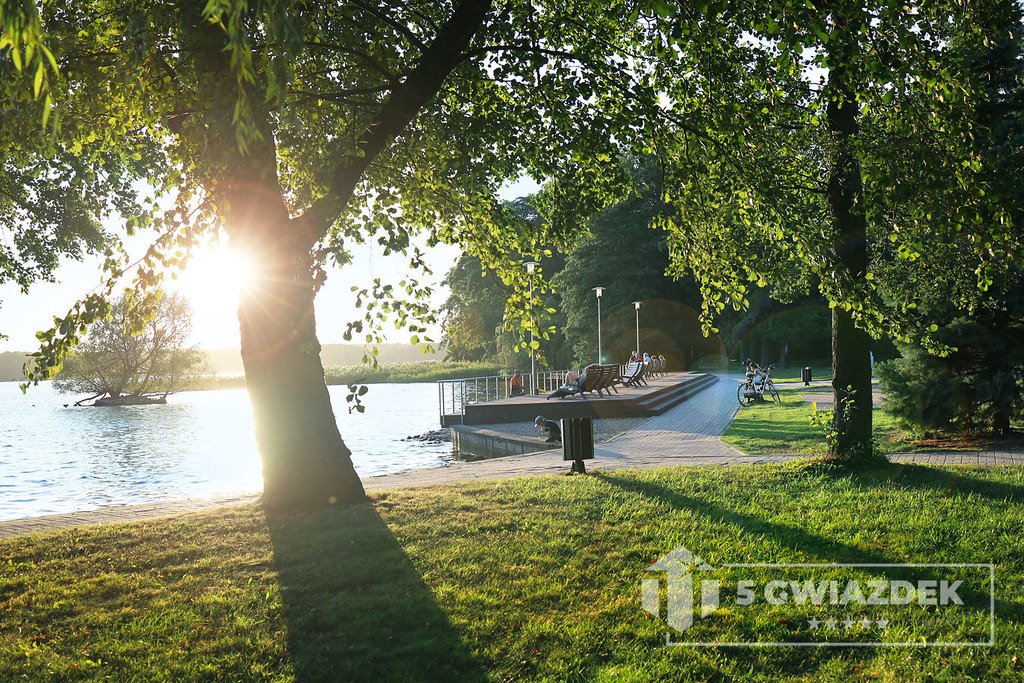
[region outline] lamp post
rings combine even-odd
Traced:
[[[636,314],[636,346],[635,348],[638,354],[640,351],[640,346],[639,323],[639,313],[642,303],[641,301],[634,301],[633,304],[635,308]]]
[[[598,345],[598,364],[601,364],[602,360],[601,328],[601,300],[605,286],[597,286],[591,289],[595,292],[597,299],[597,306],[598,316],[597,320],[598,326],[598,333],[597,337]]]
[[[535,353],[534,344],[534,330],[535,324],[533,310],[533,274],[539,263],[534,261],[528,261],[524,263],[529,277],[529,309],[531,326],[530,331],[530,348],[531,370],[531,395],[536,393]]]

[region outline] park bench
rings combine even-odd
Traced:
[[[594,364],[585,368],[585,379],[580,391],[581,394],[592,393],[597,392],[600,397],[603,391],[610,394],[610,390],[616,390],[613,385],[621,378],[618,365],[600,365]]]
[[[577,394],[598,393],[599,396],[608,395],[613,391],[618,392],[616,385],[624,382],[619,365],[602,365],[592,364],[583,370],[583,380],[581,384],[563,387],[550,394],[547,398],[563,398]]]
[[[646,385],[648,384],[648,380],[653,377],[653,369],[651,363],[647,363],[643,365],[639,379],[639,384]]]
[[[605,385],[602,387],[607,393],[609,389],[618,393],[616,385],[621,383],[622,378],[620,366],[617,363],[612,365],[606,365],[600,366],[604,369]]]
[[[639,380],[641,376],[643,368],[643,363],[637,362],[634,361],[626,365],[624,370],[621,374],[621,384],[624,386],[634,386]]]

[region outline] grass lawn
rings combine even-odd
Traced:
[[[895,465],[854,475],[793,462],[782,466],[687,468],[593,474],[586,477],[539,477],[374,494],[374,504],[314,514],[266,517],[257,506],[231,508],[170,519],[98,528],[83,528],[0,541],[0,680],[520,680],[678,681],[689,680],[1021,680],[1024,642],[1023,560],[1019,533],[1024,526],[1024,471],[1006,468],[943,469]],[[708,649],[663,647],[666,624],[641,610],[639,585],[650,562],[682,543],[712,564],[779,562],[992,562],[996,564],[996,646],[982,648],[860,648]],[[762,618],[737,609],[698,622],[731,638],[754,629],[769,637],[802,637],[809,607],[785,606]],[[914,638],[919,627],[909,621],[891,632],[894,639]]]
[[[802,366],[793,366],[785,369],[775,367],[772,371],[772,380],[778,384],[785,384],[789,383],[802,382]],[[826,380],[831,381],[832,377],[832,369],[830,365],[813,365],[812,368],[812,380],[816,382]]]
[[[761,455],[779,453],[825,454],[827,449],[821,430],[807,421],[811,408],[801,397],[800,391],[821,393],[820,389],[808,388],[786,388],[783,384],[780,388],[781,404],[769,402],[741,408],[722,437],[724,441],[751,455]],[[891,415],[876,407],[872,417],[874,435],[884,453],[913,451],[920,446],[914,434],[900,427]]]

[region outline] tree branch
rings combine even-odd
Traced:
[[[462,0],[448,21],[441,27],[430,46],[426,48],[409,77],[394,90],[375,119],[361,136],[358,146],[359,154],[346,158],[335,169],[327,194],[316,202],[296,221],[307,233],[306,238],[310,247],[324,237],[328,229],[341,213],[350,199],[362,175],[370,164],[416,116],[419,112],[438,92],[451,71],[462,62],[464,49],[480,29],[491,6],[491,0]]]
[[[399,33],[422,53],[425,54],[428,50],[427,46],[405,25],[386,13],[359,0],[352,0],[351,4],[369,14],[392,28]],[[455,13],[457,15],[460,11],[457,9]]]
[[[306,48],[310,50],[319,50],[331,52],[336,52],[349,55],[355,58],[365,66],[370,68],[379,73],[391,83],[397,82],[401,75],[397,75],[391,71],[375,58],[365,52],[340,44],[325,42],[306,42]]]

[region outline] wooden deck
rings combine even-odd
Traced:
[[[556,420],[567,417],[586,417],[601,418],[651,416],[660,414],[717,381],[717,376],[705,373],[675,372],[649,381],[648,385],[639,387],[617,387],[618,393],[613,390],[609,396],[586,395],[547,400],[546,395],[514,397],[466,406],[464,416],[442,416],[446,424],[460,423],[470,425],[533,421],[539,415]]]

